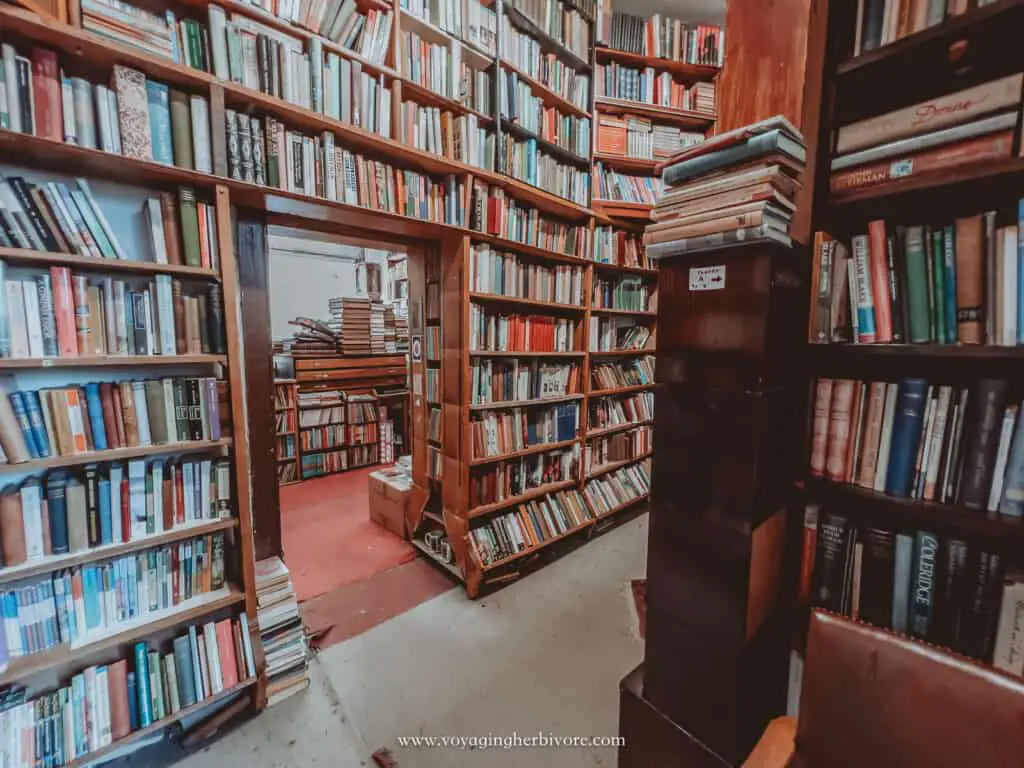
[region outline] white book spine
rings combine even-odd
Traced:
[[[128,325],[126,309],[127,292],[125,281],[117,280],[114,284],[114,311],[116,347],[116,353],[120,355],[127,354],[129,348],[128,341]]]
[[[230,79],[226,32],[227,22],[226,14],[223,8],[211,3],[208,7],[208,28],[214,75],[218,78],[224,80]]]
[[[140,446],[147,446],[152,445],[152,440],[148,414],[148,407],[145,390],[144,382],[136,381],[132,384]]]
[[[24,302],[24,294],[19,280],[7,280],[4,285],[7,298],[6,302],[8,312],[11,348],[11,357],[18,358],[26,358],[30,357],[27,323]]]
[[[210,130],[209,109],[207,101],[203,96],[191,95],[190,99],[194,160],[195,170],[205,173],[212,173],[212,162],[210,136]]]
[[[150,469],[152,479],[153,495],[153,507],[155,526],[155,530],[158,534],[164,531],[163,522],[163,495],[162,490],[164,465],[161,462],[157,461],[151,464]]]
[[[128,466],[128,484],[131,525],[130,540],[136,540],[146,535],[146,516],[145,477],[146,469],[144,461],[129,461]]]
[[[161,383],[164,401],[164,406],[166,426],[166,433],[170,443],[178,442],[177,427],[177,422],[175,412],[174,390],[173,379],[169,378],[163,378]]]
[[[25,280],[21,282],[23,293],[29,356],[33,358],[41,358],[45,356],[44,350],[38,288],[34,280]]]
[[[168,260],[166,240],[166,235],[163,224],[163,218],[159,198],[148,198],[145,204],[150,236],[150,242],[152,249],[155,263],[162,264],[167,264]]]
[[[987,511],[993,512],[997,510],[1002,493],[1009,451],[1018,414],[1018,406],[1010,406],[1005,411],[1002,426],[987,505]]]
[[[72,84],[71,80],[61,72],[61,90],[62,110],[64,141],[71,144],[78,144],[78,138],[75,117],[74,98]]]
[[[12,45],[5,43],[0,46],[2,55],[4,74],[4,81],[10,125],[10,130],[17,132],[22,132],[21,108],[17,78],[16,51]]]
[[[156,349],[155,324],[155,316],[153,311],[152,298],[153,300],[151,288],[147,288],[143,293],[143,303],[145,318],[145,329],[147,354],[151,355],[155,354]]]
[[[1015,675],[1024,674],[1024,583],[1007,580],[1004,586],[993,657],[993,665],[997,668]]]
[[[1000,343],[1006,346],[1013,346],[1017,345],[1018,327],[1018,303],[1020,299],[1018,292],[1018,271],[1019,267],[1018,258],[1018,228],[1014,226],[1008,226],[1002,230],[1003,241],[1001,245],[1004,266],[1003,273],[1003,292],[1001,312],[1003,336]]]
[[[155,278],[158,309],[158,322],[160,342],[159,347],[161,355],[176,355],[175,325],[172,289],[172,278],[168,275],[159,275]]]
[[[41,489],[38,483],[23,485],[20,491],[26,551],[28,560],[35,560],[40,559],[45,555],[43,541],[41,505]]]
[[[102,151],[109,152],[114,151],[111,128],[110,113],[107,100],[109,93],[108,89],[99,83],[94,86],[94,94],[97,118],[99,138],[99,147]]]
[[[121,512],[122,507],[121,488],[123,477],[123,467],[115,463],[110,466],[109,483],[109,502],[111,511],[112,531],[112,538],[114,543],[124,542],[124,535]]]

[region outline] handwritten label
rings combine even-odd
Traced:
[[[689,291],[702,291],[723,290],[725,287],[726,265],[718,265],[710,267],[694,267],[689,269]]]

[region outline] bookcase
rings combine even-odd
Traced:
[[[285,485],[298,482],[300,478],[300,461],[298,449],[298,438],[300,421],[297,394],[297,381],[288,379],[274,379],[274,390],[275,434],[277,470],[279,483]]]
[[[814,224],[807,354],[809,385],[805,526],[799,599],[802,605],[823,606],[940,646],[1017,676],[1024,673],[1019,657],[1021,536],[1020,483],[1020,288],[1024,187],[1021,159],[1021,110],[1024,56],[1009,46],[1011,31],[1024,23],[1024,4],[1007,1],[951,4],[934,18],[912,20],[885,35],[866,17],[859,28],[854,6],[833,5],[830,14]],[[924,124],[908,124],[909,113],[929,115]],[[965,111],[952,116],[943,106],[955,103]],[[884,82],[886,97],[874,100]],[[829,282],[846,272],[842,285]]]

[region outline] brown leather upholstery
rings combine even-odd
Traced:
[[[790,765],[805,768],[843,768],[847,766],[937,768],[1008,768],[1024,766],[1024,683],[967,660],[887,632],[817,611],[811,617],[794,757]]]

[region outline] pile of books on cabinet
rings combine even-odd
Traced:
[[[291,581],[289,569],[279,557],[272,557],[256,563],[257,616],[260,635],[266,661],[268,707],[272,706],[305,689],[309,684],[307,656],[308,650],[297,601]]]

